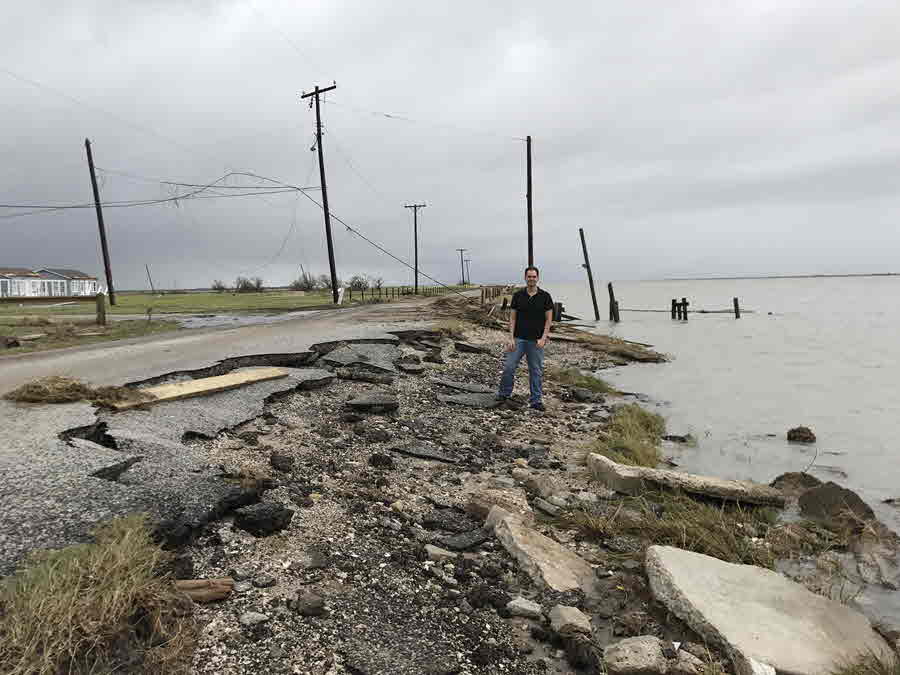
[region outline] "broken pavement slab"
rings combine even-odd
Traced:
[[[350,343],[342,345],[322,356],[321,360],[329,365],[346,368],[355,368],[362,367],[388,373],[396,373],[394,362],[400,355],[400,350],[396,344],[366,343]]]
[[[436,384],[452,389],[468,393],[483,394],[492,394],[496,392],[496,388],[480,384],[454,381],[441,378],[433,378],[431,381]]]
[[[143,388],[138,390],[148,398],[144,400],[132,400],[115,402],[110,405],[117,410],[125,410],[136,407],[141,407],[167,401],[173,401],[198,396],[203,396],[230,390],[250,384],[288,377],[289,372],[285,369],[269,367],[261,367],[238,370],[225,375],[195,379]]]
[[[592,567],[584,560],[557,542],[525,526],[515,516],[507,516],[499,519],[494,527],[495,534],[509,554],[516,559],[520,567],[524,571],[540,586],[556,592],[579,590],[589,597],[599,597],[600,592],[596,576]],[[500,511],[496,506],[492,513]]]
[[[706,640],[725,649],[735,665],[738,675],[752,675],[760,663],[769,666],[776,672],[797,675],[818,675],[829,672],[845,662],[851,662],[862,653],[870,652],[885,660],[896,658],[887,642],[873,630],[868,619],[848,607],[811,592],[776,572],[756,566],[732,564],[701,554],[664,546],[651,546],[647,551],[645,568],[654,597]]]
[[[469,494],[465,509],[467,513],[483,520],[487,518],[491,510],[495,507],[500,507],[505,512],[517,518],[523,523],[530,524],[534,519],[534,514],[528,502],[525,492],[519,488],[502,488],[488,487],[479,483],[475,483]]]
[[[437,398],[440,402],[460,405],[474,408],[487,409],[492,409],[500,406],[502,402],[495,399],[495,395],[491,393],[464,393],[466,394],[448,395],[438,394]]]
[[[781,491],[768,486],[747,481],[729,480],[669,470],[625,465],[617,463],[602,455],[590,452],[587,457],[587,466],[595,478],[611,489],[621,493],[637,496],[647,491],[661,488],[679,490],[691,494],[698,494],[742,503],[779,506],[785,506],[785,496]]]
[[[456,351],[465,353],[488,354],[490,353],[489,347],[458,341],[454,343]]]

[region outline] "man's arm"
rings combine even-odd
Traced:
[[[512,309],[510,310],[509,333],[509,340],[507,348],[509,352],[515,350],[515,331],[517,311],[518,310]]]
[[[553,310],[551,309],[545,311],[545,321],[543,333],[541,337],[537,342],[538,347],[544,348],[549,339],[550,329],[553,319]]]

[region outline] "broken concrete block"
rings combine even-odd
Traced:
[[[863,615],[846,606],[812,593],[802,586],[773,571],[756,566],[731,564],[705,555],[665,546],[651,546],[647,552],[645,566],[653,596],[710,643],[722,647],[735,665],[738,675],[765,672],[764,666],[795,675],[813,675],[830,672],[844,662],[851,662],[861,653],[869,652],[885,660],[894,659],[891,647],[876,633]]]
[[[704,495],[726,500],[755,504],[783,506],[785,502],[784,494],[772,487],[747,481],[729,480],[662,469],[655,469],[619,464],[595,452],[587,455],[587,466],[594,476],[606,486],[618,492],[633,495],[638,495],[648,490],[664,488],[680,490],[687,493]]]
[[[518,616],[538,620],[542,619],[542,606],[539,604],[519,596],[508,602],[506,607],[512,616]]]
[[[486,518],[493,507],[498,506],[527,523],[533,522],[534,517],[533,512],[522,489],[514,487],[499,488],[479,487],[470,493],[465,510],[470,514],[480,519]]]
[[[608,675],[659,675],[667,673],[668,667],[668,662],[663,652],[663,642],[655,636],[640,636],[624,639],[604,649],[604,665]]]
[[[578,609],[574,607],[562,605],[555,605],[548,615],[551,623],[551,627],[557,634],[566,634],[576,632],[591,634],[591,628],[590,618]]]

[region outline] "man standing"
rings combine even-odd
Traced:
[[[522,357],[526,356],[529,372],[530,398],[529,402],[532,409],[545,410],[542,400],[542,384],[544,349],[548,339],[553,316],[553,302],[550,294],[538,287],[539,269],[530,265],[525,271],[526,288],[518,290],[513,296],[510,308],[509,340],[506,349],[506,356],[497,399],[506,400],[512,395],[515,371]]]

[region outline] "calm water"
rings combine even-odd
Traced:
[[[900,277],[622,282],[614,284],[620,308],[657,308],[667,313],[621,312],[621,323],[614,327],[601,320],[598,329],[624,338],[649,343],[672,357],[671,363],[636,365],[605,371],[603,376],[620,389],[648,394],[666,418],[671,433],[692,433],[699,441],[697,448],[672,447],[669,453],[682,469],[725,477],[768,482],[783,471],[802,471],[812,463],[811,473],[824,481],[833,480],[857,491],[892,529],[900,530],[900,508],[882,504],[883,499],[900,496],[900,442],[897,437],[900,402]],[[568,313],[587,319],[593,318],[587,283],[546,287],[556,299],[564,301]],[[691,314],[688,323],[673,322],[668,313],[672,297],[688,297],[692,309],[729,309],[734,296],[740,297],[742,310],[756,310],[743,316]],[[785,442],[786,429],[802,424],[813,428],[819,442],[809,447]],[[602,318],[608,314],[606,287],[598,297]]]

